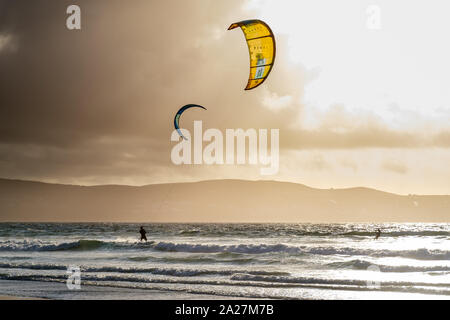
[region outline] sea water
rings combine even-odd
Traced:
[[[40,283],[40,289],[33,292],[34,296],[65,299],[69,297],[95,299],[114,298],[120,290],[128,293],[118,296],[125,299],[158,298],[176,299],[185,297],[220,298],[324,299],[450,299],[450,224],[401,223],[377,224],[172,224],[86,223],[0,223],[0,294],[15,294],[24,295],[23,290],[31,283]],[[81,288],[77,295],[67,295],[68,289],[65,285],[70,274],[67,269],[74,266],[79,267]],[[142,224],[147,231],[148,242],[139,242],[139,228]],[[375,240],[375,232],[379,227],[382,236]],[[103,290],[86,290],[95,287]],[[155,296],[155,291],[165,294]]]

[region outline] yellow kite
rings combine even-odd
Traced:
[[[250,58],[250,73],[248,82],[245,90],[253,89],[263,83],[271,71],[275,60],[276,48],[274,36],[269,26],[264,22],[260,20],[247,20],[235,23],[233,23],[227,30],[231,30],[240,26],[245,36],[249,50]]]

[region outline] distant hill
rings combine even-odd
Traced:
[[[334,189],[317,189],[294,183],[267,181],[221,180],[188,183],[158,184],[138,187],[115,185],[93,186],[80,186],[0,179],[0,221],[98,222],[450,222],[450,195],[402,196],[366,188]]]

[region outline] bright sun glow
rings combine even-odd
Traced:
[[[450,22],[444,14],[449,10],[442,10],[442,6],[450,6],[441,1],[441,6],[431,6],[425,2],[407,1],[378,1],[381,25],[379,30],[372,30],[367,27],[368,14],[367,9],[373,2],[352,0],[342,2],[336,1],[264,1],[252,0],[247,8],[259,11],[262,19],[266,20],[279,37],[287,37],[290,59],[295,63],[301,63],[311,74],[317,74],[305,89],[304,101],[306,109],[303,115],[304,124],[313,125],[318,118],[336,104],[344,106],[348,112],[368,112],[377,116],[394,129],[439,129],[449,125],[450,91],[444,87],[450,82],[450,43],[442,40],[447,38],[446,34],[450,28]]]

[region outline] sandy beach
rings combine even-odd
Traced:
[[[233,300],[246,298],[238,297],[222,296],[202,294],[194,294],[183,292],[176,292],[164,290],[131,289],[127,288],[108,287],[89,285],[82,285],[80,290],[69,290],[65,283],[56,282],[34,281],[0,280],[0,300],[95,300],[199,300],[220,299]]]
[[[26,297],[12,296],[0,295],[0,300],[49,300],[47,299],[32,297]]]

